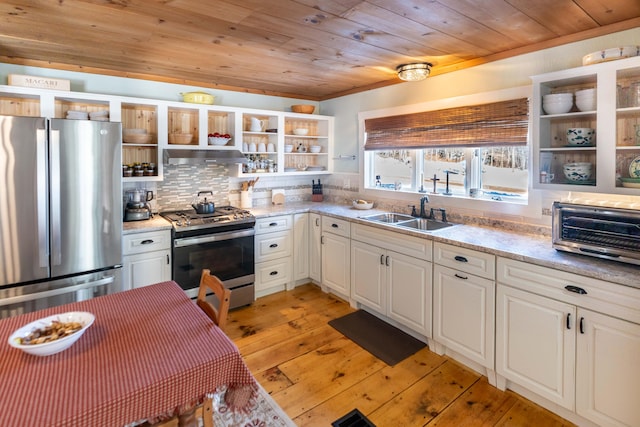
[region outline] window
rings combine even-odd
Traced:
[[[448,195],[466,197],[473,191],[473,197],[481,196],[495,200],[526,201],[528,185],[528,98],[522,97],[495,102],[474,104],[442,109],[426,109],[397,115],[381,114],[365,114],[362,123],[365,136],[365,188],[379,188],[384,190],[434,192]]]

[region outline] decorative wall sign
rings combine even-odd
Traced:
[[[34,88],[60,90],[69,91],[70,89],[70,80],[50,78],[37,76],[20,75],[14,74],[8,74],[8,85]]]

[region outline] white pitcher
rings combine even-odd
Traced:
[[[267,121],[268,120],[261,120],[257,118],[251,116],[251,120],[250,131],[255,132],[263,132],[265,127],[266,127]]]

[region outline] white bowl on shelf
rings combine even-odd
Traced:
[[[208,137],[208,141],[209,145],[221,146],[226,145],[231,138],[217,137]]]
[[[563,114],[569,112],[573,106],[573,93],[559,93],[557,94],[551,94],[543,95],[543,107],[544,111],[548,114]]]
[[[577,107],[580,111],[594,111],[596,108],[596,100],[597,100],[595,88],[581,90],[576,92],[575,98],[575,102]]]
[[[568,128],[567,131],[567,141],[569,145],[576,146],[589,146],[594,144],[596,134],[595,129],[591,128]]]
[[[293,145],[291,144],[286,144],[284,147],[285,153],[291,153],[293,150]]]
[[[293,132],[295,135],[302,136],[306,136],[309,132],[309,130],[304,128],[296,128],[298,129],[294,129]]]
[[[26,325],[18,329],[12,333],[8,340],[9,345],[30,354],[38,356],[46,356],[55,354],[67,349],[73,345],[83,334],[89,326],[93,324],[95,317],[92,313],[84,312],[67,312],[42,318]],[[65,323],[74,322],[80,323],[83,326],[78,330],[70,334],[57,339],[39,344],[22,344],[20,341],[36,329],[41,329],[52,324],[53,320]]]
[[[592,173],[592,163],[586,162],[578,162],[574,163],[568,163],[563,165],[563,172],[566,178],[570,181],[578,182],[582,182],[590,180]]]
[[[322,146],[318,145],[311,145],[309,148],[310,152],[313,153],[320,153],[322,149]]]

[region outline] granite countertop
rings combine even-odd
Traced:
[[[640,289],[640,266],[558,251],[552,248],[551,237],[520,233],[494,228],[462,224],[428,233],[402,228],[360,219],[359,217],[386,212],[382,210],[357,210],[350,206],[327,203],[302,202],[283,205],[261,207],[250,209],[257,218],[304,212],[310,212],[348,219],[353,222],[383,229],[391,229],[404,234],[426,238],[438,242],[447,243],[512,259],[611,282]]]
[[[166,220],[158,214],[154,214],[152,218],[146,220],[123,222],[123,235],[154,231],[167,230],[171,230],[172,226],[170,222]]]
[[[386,212],[382,210],[357,210],[350,206],[321,202],[299,202],[282,205],[271,205],[249,209],[257,218],[299,213],[310,212],[348,220],[352,222],[424,238],[438,242],[447,243],[512,259],[611,282],[640,289],[640,266],[631,265],[597,258],[557,251],[551,247],[551,237],[516,232],[495,228],[461,224],[429,233],[411,230],[365,220],[359,217]],[[161,230],[171,230],[171,224],[159,215],[155,215],[151,220],[128,222],[123,223],[123,234],[128,234]]]

